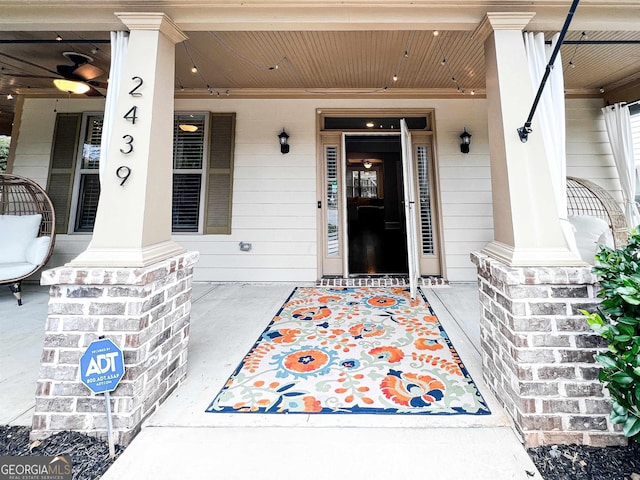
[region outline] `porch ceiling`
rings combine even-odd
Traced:
[[[210,94],[233,97],[392,96],[456,96],[473,92],[483,95],[485,84],[483,46],[472,38],[472,29],[462,30],[442,30],[437,38],[431,30],[321,31],[186,31],[189,39],[176,47],[176,96],[206,96]],[[72,64],[61,54],[70,50],[92,56],[95,65],[107,73],[96,80],[106,81],[110,62],[110,44],[81,42],[88,40],[108,40],[109,34],[103,31],[0,31],[0,40],[53,40],[59,33],[64,40],[53,43],[0,43],[0,134],[9,134],[16,99],[8,100],[7,95],[56,94],[51,84],[58,64]],[[562,53],[566,90],[569,95],[601,96],[600,87],[606,92],[640,80],[640,44],[626,45],[563,45]],[[586,31],[588,40],[640,40],[640,31]],[[566,40],[579,40],[583,31],[569,31]],[[199,68],[197,74],[190,71],[194,64]],[[547,31],[547,39],[556,31]],[[574,67],[568,67],[571,59]]]

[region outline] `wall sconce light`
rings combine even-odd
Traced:
[[[372,162],[369,160],[364,160],[363,163],[364,168],[366,169],[370,169],[372,166]]]
[[[289,150],[290,146],[288,145],[288,141],[289,135],[285,132],[284,127],[282,131],[278,136],[280,145],[281,153],[284,154],[289,153]]]
[[[460,148],[462,153],[467,154],[469,153],[470,149],[470,141],[472,136],[471,134],[467,132],[466,127],[465,127],[463,132],[460,136],[461,141]]]

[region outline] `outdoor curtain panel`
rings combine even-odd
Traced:
[[[602,108],[608,136],[621,185],[625,204],[625,214],[629,228],[632,228],[640,224],[640,214],[635,202],[636,186],[635,159],[634,161],[633,141],[629,109],[626,104],[618,103],[614,105]]]
[[[554,63],[554,67],[546,83],[537,111],[539,128],[540,128],[548,164],[561,226],[569,249],[577,254],[578,250],[573,230],[567,219],[566,174],[566,142],[564,83],[561,56],[559,52]],[[559,34],[554,35],[550,45],[545,44],[544,33],[524,32],[525,48],[534,92],[540,84],[554,48],[559,38]]]
[[[99,168],[99,175],[101,183],[104,177],[106,169],[109,143],[113,122],[116,112],[117,99],[120,88],[122,73],[127,52],[129,33],[124,31],[113,31],[111,34],[111,59],[109,75],[109,87],[106,94],[101,141]]]

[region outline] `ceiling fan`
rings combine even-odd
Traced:
[[[36,67],[49,73],[58,76],[48,76],[28,74],[9,74],[14,77],[25,78],[46,78],[53,79],[54,84],[58,89],[69,93],[82,94],[89,96],[104,96],[104,94],[95,88],[107,88],[107,83],[95,80],[104,75],[104,71],[93,64],[93,58],[80,52],[62,52],[63,56],[72,62],[72,64],[61,64],[56,66],[56,71],[51,70],[23,59],[0,53],[0,55],[20,61],[31,66]]]

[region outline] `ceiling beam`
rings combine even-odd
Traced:
[[[171,18],[183,31],[324,31],[401,30],[474,30],[488,11],[516,12],[531,11],[537,13],[527,28],[553,31],[561,28],[566,12],[566,2],[557,0],[477,0],[466,2],[459,0],[349,0],[301,1],[247,0],[243,1],[169,0],[104,0],[100,2],[90,2],[75,0],[2,0],[3,5],[0,20],[0,31],[108,31],[126,28],[114,14],[115,11],[145,12],[161,11]],[[637,0],[585,0],[573,22],[573,28],[581,30],[610,31],[638,31]]]

